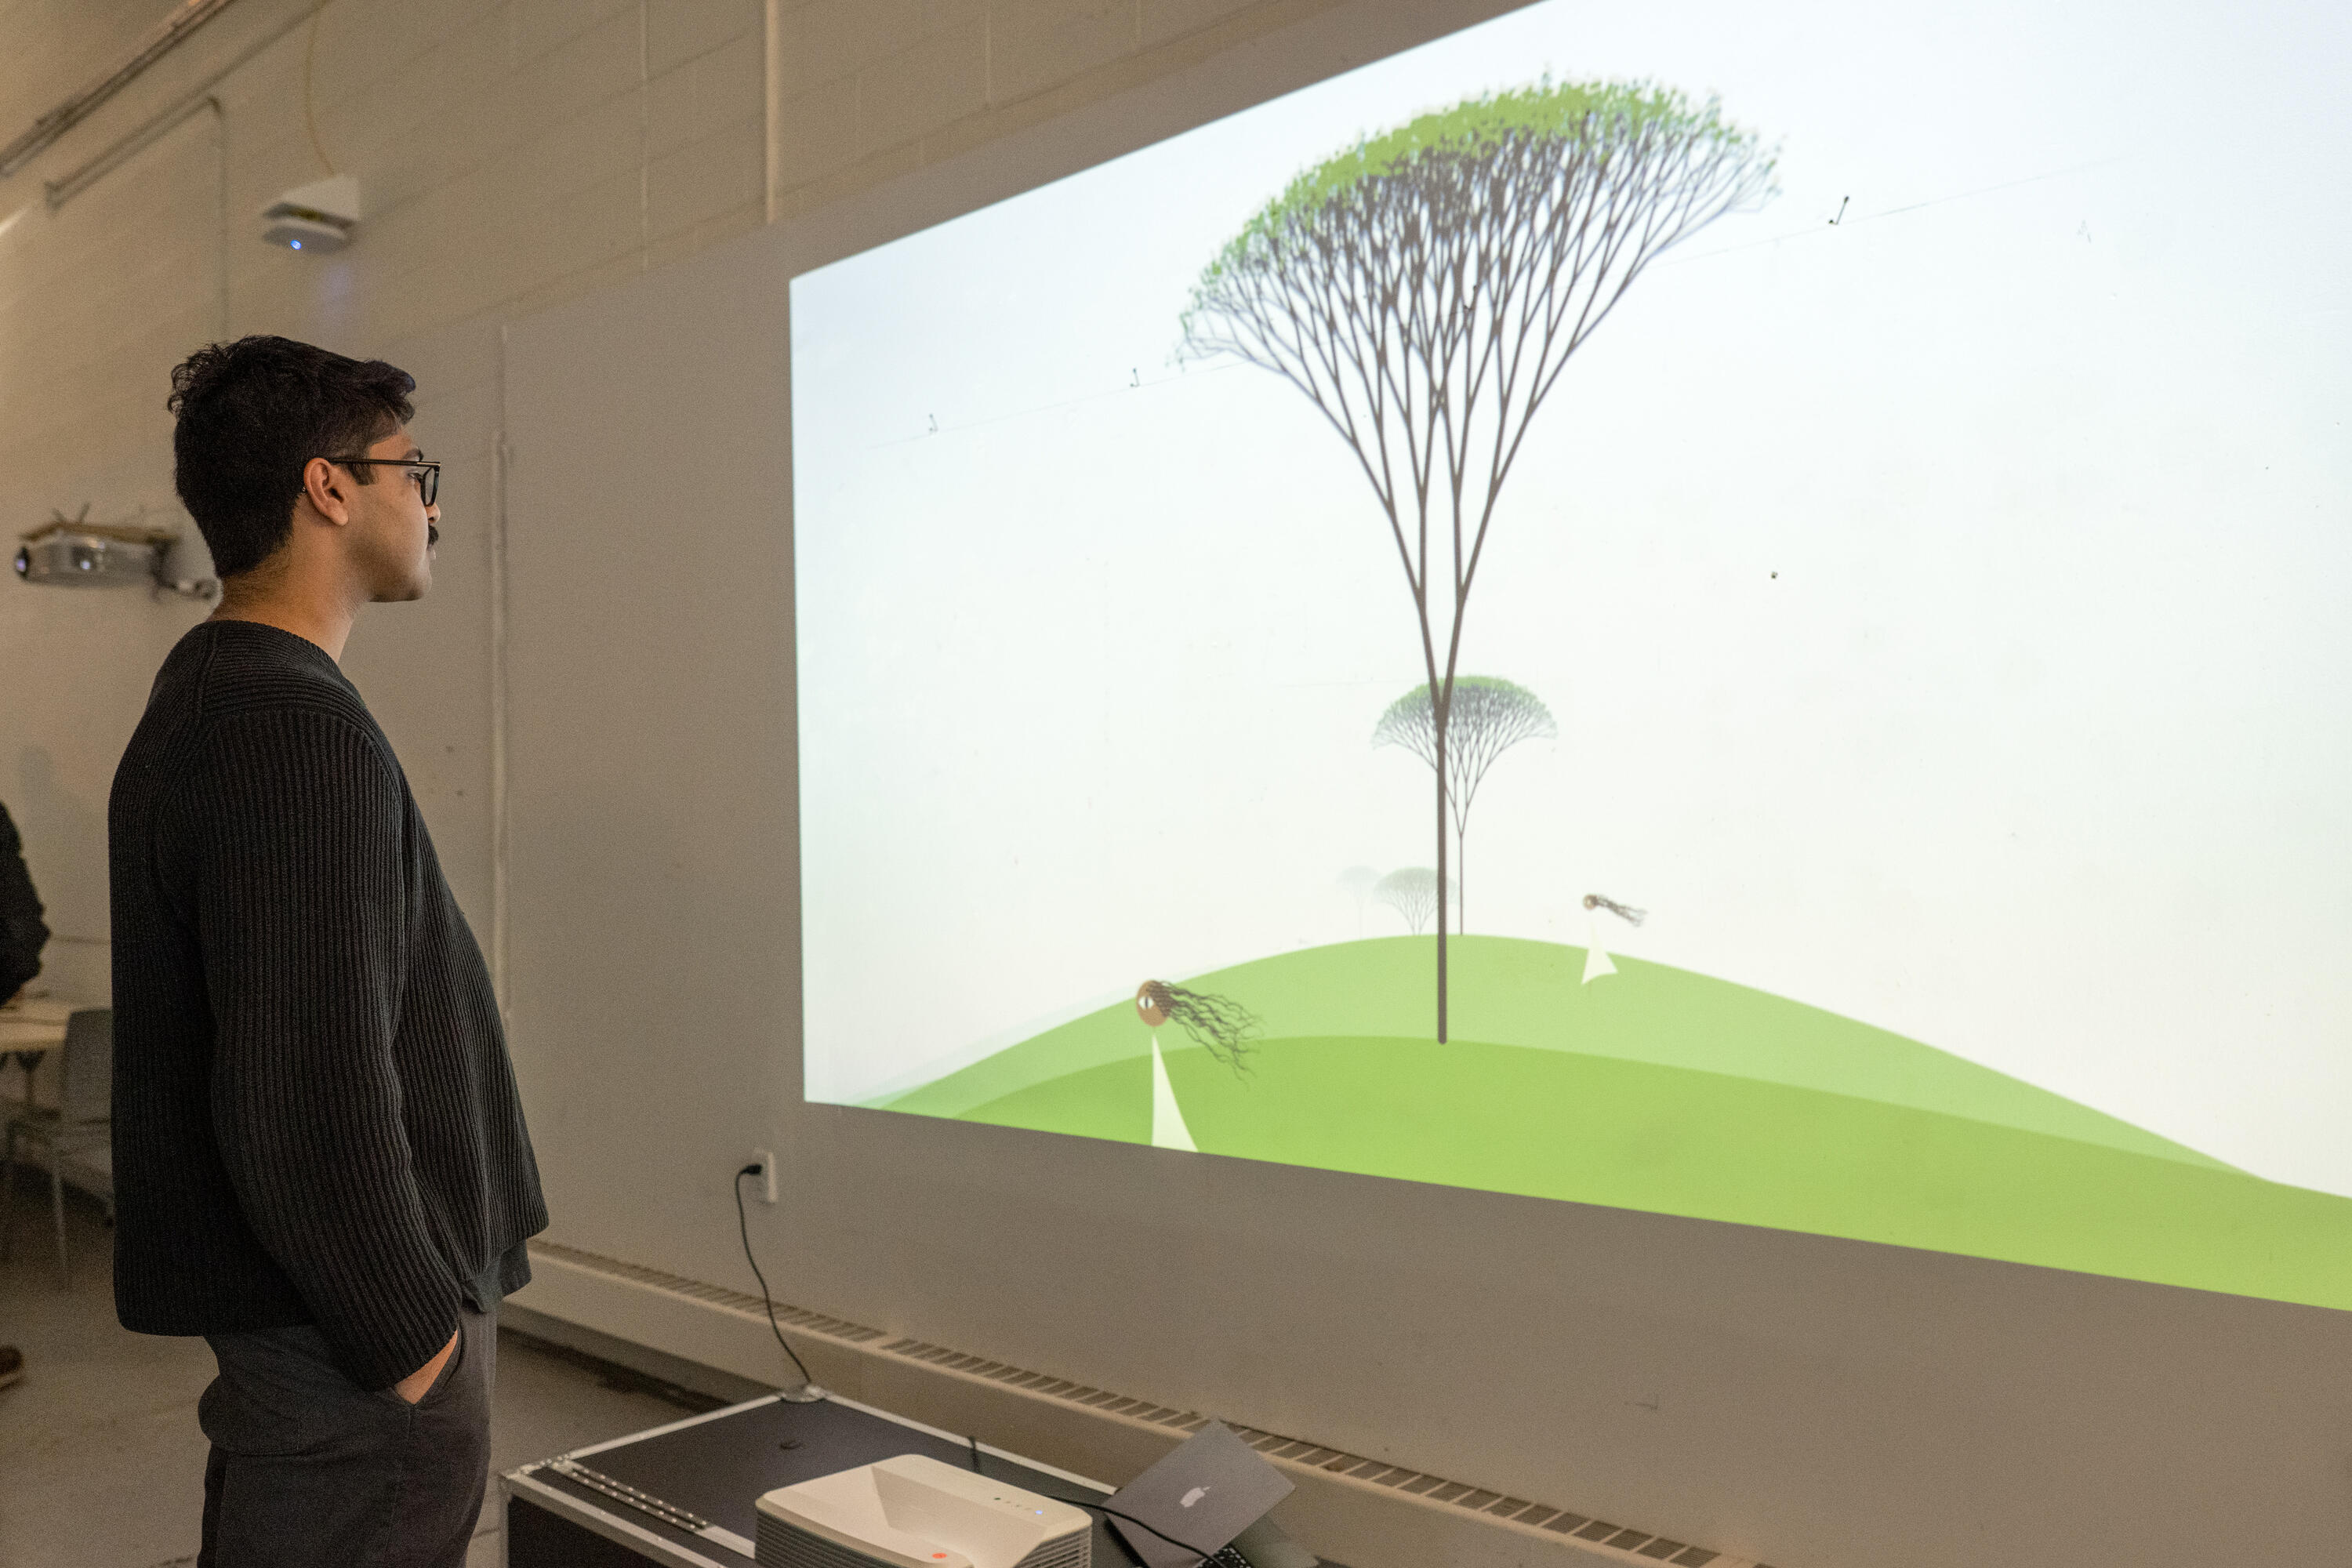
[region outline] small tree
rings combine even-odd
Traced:
[[[1492,763],[1503,752],[1525,740],[1557,739],[1557,726],[1547,706],[1529,689],[1496,677],[1459,676],[1454,679],[1448,726],[1444,795],[1453,816],[1456,852],[1453,872],[1456,892],[1454,930],[1466,932],[1466,823],[1477,790]],[[1428,686],[1412,688],[1387,710],[1374,730],[1373,745],[1397,746],[1412,752],[1435,770],[1439,765],[1435,717]]]
[[[1359,937],[1363,936],[1363,918],[1367,903],[1380,879],[1380,873],[1370,867],[1360,865],[1348,868],[1339,877],[1339,885],[1353,900],[1359,911]]]
[[[1406,920],[1413,934],[1419,934],[1439,910],[1437,872],[1429,868],[1407,868],[1388,874],[1376,884],[1372,895],[1373,900],[1396,910]]]

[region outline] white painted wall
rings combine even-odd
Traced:
[[[783,277],[1313,79],[1431,24],[1425,9],[1369,2],[747,237],[680,268],[517,324],[510,353],[514,1031],[562,1241],[687,1277],[754,1289],[727,1231],[729,1175],[751,1148],[782,1152],[788,1201],[752,1222],[784,1296],[882,1329],[1615,1519],[1790,1568],[2042,1568],[2097,1560],[2188,1568],[2332,1552],[2352,1523],[2352,1317],[1963,1258],[801,1103],[791,552]]]
[[[159,520],[194,535],[171,490],[168,370],[198,343],[223,335],[276,331],[402,364],[419,378],[417,434],[444,468],[442,565],[430,600],[362,619],[344,662],[400,750],[459,901],[487,932],[493,902],[489,521],[500,327],[548,305],[676,261],[781,214],[805,210],[1322,8],[1324,0],[240,0],[0,187],[0,537],[89,504],[94,520]],[[98,1003],[107,994],[103,815],[110,774],[162,658],[201,605],[25,587],[0,581],[0,795],[18,820],[56,931],[42,982],[61,997]],[[171,7],[164,0],[0,0],[0,141],[100,75]],[[331,258],[265,248],[253,216],[272,195],[325,173],[304,115],[306,63],[319,150],[361,183],[368,216],[358,244]],[[43,191],[218,76],[216,100],[58,212]]]
[[[331,258],[264,247],[253,215],[274,194],[323,174],[304,122],[303,78],[313,6],[292,0],[241,0],[0,188],[0,521],[10,534],[88,502],[96,520],[159,519],[194,533],[171,490],[167,374],[195,345],[221,335],[273,331],[400,363],[418,376],[418,437],[445,467],[443,569],[431,600],[363,620],[346,663],[400,750],[460,900],[479,923],[490,916],[488,492],[500,323],[514,314],[660,264],[765,221],[765,59],[760,0],[543,0],[540,3],[335,1],[318,12],[311,69],[318,140],[338,169],[359,176],[369,216],[358,245]],[[18,817],[56,937],[47,956],[46,984],[76,1001],[103,1001],[107,989],[104,808],[111,772],[164,651],[204,608],[141,594],[28,589],[11,579],[0,584],[0,795]],[[15,0],[0,8],[0,137],[12,135],[101,71],[168,7],[156,0],[87,5]],[[53,213],[43,183],[59,180],[258,47],[211,90],[218,100]]]

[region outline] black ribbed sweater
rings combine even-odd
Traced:
[[[191,630],[167,658],[114,780],[110,812],[114,1023],[113,1133],[118,1316],[130,1330],[163,1334],[218,1333],[314,1322],[362,1387],[382,1388],[419,1369],[450,1337],[461,1300],[517,1289],[529,1276],[523,1240],[545,1226],[545,1210],[488,975],[389,743],[332,658],[307,639],[256,622],[208,621]]]

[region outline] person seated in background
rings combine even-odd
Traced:
[[[44,921],[44,910],[23,858],[20,836],[4,804],[0,805],[0,1005],[16,1000],[25,986],[41,972],[43,950],[51,932]]]
[[[13,1001],[41,969],[41,954],[49,935],[42,906],[22,856],[20,837],[4,804],[0,805],[0,1005]],[[0,1345],[0,1388],[21,1379],[24,1360],[17,1347]],[[0,1194],[0,1201],[13,1201],[13,1194]]]
[[[199,1563],[209,1568],[459,1568],[486,1491],[497,1305],[530,1279],[526,1241],[547,1217],[490,978],[390,743],[337,662],[362,605],[420,599],[431,584],[438,471],[407,434],[414,379],[395,367],[272,336],[203,348],[173,371],[175,487],[213,554],[224,598],[167,656],[115,778],[110,806],[115,1062],[116,1306],[127,1329],[207,1338],[220,1370],[198,1405],[209,1451]]]

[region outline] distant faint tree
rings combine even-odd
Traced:
[[[1373,889],[1380,880],[1380,872],[1368,866],[1351,866],[1339,874],[1339,886],[1353,899],[1359,913],[1359,936],[1363,936],[1363,916]]]
[[[1466,824],[1476,792],[1493,762],[1510,747],[1524,741],[1558,738],[1553,715],[1535,693],[1505,679],[1458,675],[1454,682],[1444,760],[1446,777],[1442,797],[1450,805],[1454,832],[1455,931],[1466,932]],[[1391,704],[1376,726],[1372,743],[1408,750],[1435,770],[1439,765],[1435,716],[1428,686],[1416,686]]]
[[[1372,893],[1373,900],[1392,908],[1406,920],[1412,932],[1418,935],[1442,908],[1437,873],[1431,868],[1407,868],[1391,872],[1379,880]]]
[[[1668,88],[1619,83],[1557,84],[1549,81],[1474,98],[1359,143],[1302,174],[1253,216],[1202,272],[1182,321],[1182,353],[1198,358],[1225,353],[1277,374],[1306,396],[1349,447],[1384,513],[1416,613],[1437,758],[1446,758],[1465,613],[1497,505],[1534,418],[1573,356],[1655,258],[1717,219],[1770,195],[1775,160],[1753,134],[1726,121],[1714,100],[1697,106]],[[1436,1032],[1447,1035],[1446,889],[1449,767],[1435,766]],[[1450,569],[1433,559],[1432,531],[1450,546]]]
[[[1264,1033],[1261,1020],[1246,1007],[1228,997],[1196,992],[1171,983],[1149,979],[1139,987],[1135,999],[1139,1017],[1155,1032],[1163,1023],[1173,1022],[1215,1059],[1241,1074],[1249,1070],[1246,1059]]]

